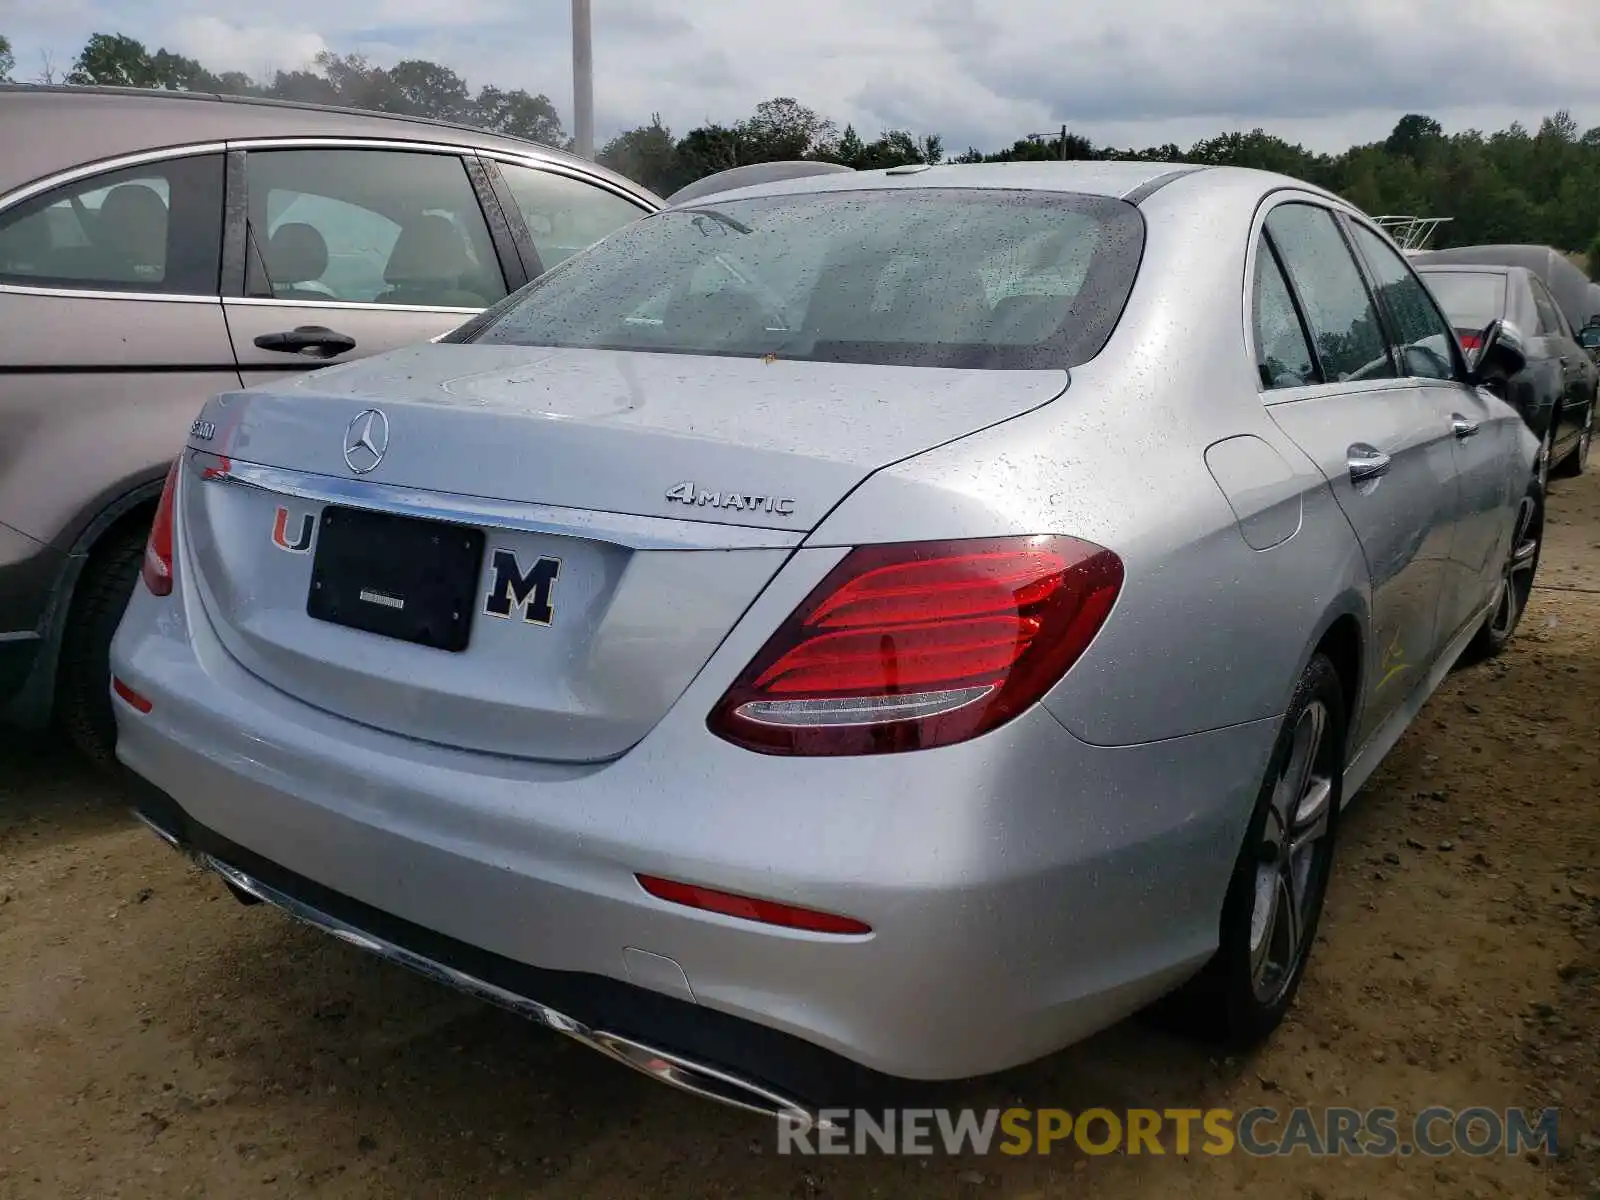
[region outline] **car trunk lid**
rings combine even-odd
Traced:
[[[1049,402],[1066,386],[1065,371],[976,371],[439,344],[399,352],[215,399],[195,424],[180,519],[204,607],[231,655],[260,678],[306,702],[378,728],[461,748],[552,760],[601,761],[627,751],[664,715],[807,531],[873,470]]]

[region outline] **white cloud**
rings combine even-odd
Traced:
[[[286,29],[281,26],[239,26],[213,16],[183,16],[171,23],[164,44],[170,49],[198,60],[213,72],[238,71],[259,77],[280,69],[291,70],[304,66],[329,47],[323,37],[312,29]]]
[[[948,148],[998,147],[1024,134],[1069,126],[1096,141],[1141,147],[1256,126],[1329,151],[1384,135],[1403,112],[1425,111],[1452,129],[1526,123],[1566,106],[1583,127],[1600,123],[1600,28],[1566,0],[1219,0],[1201,7],[1172,0],[896,0],[816,0],[783,8],[741,0],[594,0],[597,131],[602,137],[658,113],[679,133],[708,120],[737,121],[761,99],[789,94],[870,136],[887,126],[944,134]],[[222,15],[206,0],[66,0],[38,10],[1,0],[0,26],[12,37],[25,72],[46,46],[60,66],[91,31],[122,31],[191,55],[214,68],[252,72],[301,65],[321,49],[366,53],[378,62],[424,56],[454,67],[475,86],[488,82],[546,92],[571,126],[569,0],[371,0],[343,7],[320,0],[277,0],[269,26],[258,11]]]

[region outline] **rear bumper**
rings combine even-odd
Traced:
[[[506,1008],[668,1084],[721,1102],[806,1123],[819,1105],[891,1082],[787,1035],[632,985],[607,978],[543,970],[504,958],[417,926],[330,890],[267,861],[193,821],[171,797],[134,776],[135,811],[153,832],[251,899],[273,905],[298,920],[431,979]],[[762,1075],[776,1075],[811,1098],[805,1102],[755,1081]],[[759,1075],[734,1074],[751,1063],[758,1065]]]
[[[182,837],[230,865],[352,924],[573,1018],[811,1101],[859,1068],[871,1079],[959,1079],[1026,1063],[1113,1023],[1190,975],[1213,951],[1222,899],[1276,728],[1273,720],[1135,747],[1092,747],[1076,740],[1041,708],[962,747],[851,759],[791,761],[749,753],[712,738],[703,717],[751,650],[731,637],[660,725],[624,757],[602,764],[548,764],[452,750],[373,730],[303,704],[256,679],[230,659],[209,627],[180,560],[174,595],[160,600],[137,589],[112,648],[113,672],[153,703],[147,714],[118,702],[119,759],[167,798]],[[872,933],[845,938],[785,929],[671,904],[643,891],[639,872],[860,918]]]

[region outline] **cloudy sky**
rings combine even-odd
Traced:
[[[1167,0],[816,0],[783,6],[764,0],[593,0],[597,138],[645,121],[656,111],[679,134],[707,120],[738,120],[763,98],[788,94],[871,136],[887,126],[944,134],[947,149],[996,148],[1022,134],[1069,126],[1098,143],[1141,147],[1256,126],[1326,151],[1381,137],[1408,110],[1433,114],[1448,130],[1501,128],[1567,107],[1583,128],[1600,125],[1600,20],[1584,17],[1591,0],[1210,0],[1205,5]],[[89,32],[122,32],[197,58],[214,70],[239,69],[257,76],[303,64],[321,49],[362,53],[380,64],[420,56],[455,67],[474,87],[487,82],[548,93],[571,131],[570,12],[568,0],[291,0],[247,5],[179,0],[0,0],[0,31],[13,41],[19,79],[37,76],[46,55],[64,73]]]

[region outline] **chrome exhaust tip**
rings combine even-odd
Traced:
[[[569,1037],[588,1048],[672,1088],[731,1107],[771,1117],[790,1128],[803,1132],[834,1128],[833,1123],[790,1097],[723,1070],[607,1031],[592,1029],[559,1011],[366,932],[274,888],[204,851],[192,854],[195,862],[220,876],[227,885],[237,893],[282,910],[290,917],[383,959],[405,967],[429,979],[491,1003]],[[141,820],[171,845],[188,853],[176,838],[141,816]]]
[[[802,1131],[832,1127],[832,1122],[818,1116],[804,1106],[775,1092],[723,1071],[601,1030],[579,1039],[602,1053],[664,1084],[725,1105],[775,1118],[789,1127]]]

